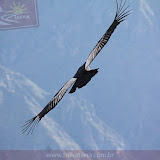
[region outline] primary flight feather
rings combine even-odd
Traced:
[[[124,7],[126,3],[127,0],[124,1],[122,0],[121,1],[119,6],[117,1],[118,0],[116,0],[117,8],[116,14],[113,22],[109,28],[106,32],[98,42],[94,48],[89,55],[87,60],[78,70],[72,79],[69,80],[57,93],[45,107],[38,115],[27,121],[25,123],[22,127],[22,133],[26,132],[29,129],[28,134],[33,132],[33,131],[35,127],[38,123],[48,112],[54,108],[63,97],[69,88],[72,86],[72,87],[69,93],[72,93],[76,91],[76,88],[81,88],[87,84],[91,79],[94,76],[98,73],[98,69],[91,70],[89,66],[94,59],[102,49],[108,41],[116,28],[121,22],[125,20],[125,16],[126,18],[130,13],[131,15],[131,10],[127,10],[130,6],[132,4],[129,4],[125,9]],[[73,87],[72,85],[73,83]]]

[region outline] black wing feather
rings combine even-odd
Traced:
[[[28,134],[32,133],[30,134],[32,134],[34,129],[38,124],[41,119],[51,110],[54,108],[63,97],[72,84],[76,81],[76,78],[73,78],[65,84],[56,94],[51,100],[39,114],[31,119],[25,122],[25,123],[22,127],[22,133],[25,133],[29,128]]]
[[[116,16],[115,17],[113,22],[109,28],[106,32],[98,42],[97,44],[91,52],[86,62],[85,69],[89,66],[94,59],[102,49],[108,41],[110,38],[112,34],[116,28],[121,22],[125,20],[124,18],[128,16],[128,15],[132,13],[130,12],[133,10],[125,11],[130,7],[131,3],[125,8],[124,7],[126,3],[127,0],[125,0],[123,3],[123,0],[121,0],[120,5],[119,7],[118,4],[117,0],[116,0],[117,6]]]

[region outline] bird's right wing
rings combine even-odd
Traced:
[[[127,11],[127,10],[130,6],[132,4],[129,4],[125,9],[124,7],[126,3],[127,0],[125,0],[123,3],[123,0],[121,0],[120,4],[119,6],[117,1],[118,0],[116,0],[117,6],[116,16],[115,17],[113,22],[109,28],[106,32],[98,42],[94,48],[89,55],[88,59],[87,60],[85,66],[86,71],[88,67],[94,59],[102,49],[108,41],[110,38],[112,34],[116,28],[121,22],[125,20],[124,18],[126,17],[130,14],[131,14],[130,10]]]
[[[46,106],[38,115],[27,121],[26,122],[22,127],[22,133],[26,132],[29,128],[28,134],[33,132],[33,131],[35,127],[38,123],[48,112],[54,108],[63,97],[67,91],[71,86],[77,79],[78,78],[73,78],[67,82],[57,93]]]

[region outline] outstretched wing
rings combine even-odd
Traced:
[[[85,65],[85,69],[87,69],[87,68],[98,54],[102,49],[108,41],[110,38],[112,34],[116,28],[121,22],[125,20],[124,18],[128,16],[130,13],[131,15],[131,10],[126,11],[130,6],[132,4],[129,4],[125,9],[124,7],[126,3],[127,0],[125,0],[123,3],[123,0],[121,0],[120,4],[119,6],[117,1],[118,0],[116,0],[117,6],[116,16],[115,17],[113,22],[109,28],[106,32],[98,42],[97,44],[91,52],[92,53],[90,53]]]
[[[31,133],[31,135],[35,127],[38,123],[48,112],[54,108],[63,97],[67,91],[76,80],[76,78],[73,78],[67,82],[57,93],[46,106],[38,115],[27,121],[25,123],[22,127],[22,133],[26,132],[29,128],[28,134]]]

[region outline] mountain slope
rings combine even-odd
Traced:
[[[80,148],[87,149],[98,149],[102,148],[111,149],[123,149],[125,146],[125,142],[115,131],[105,124],[102,120],[97,117],[95,112],[94,105],[87,103],[87,101],[80,99],[73,95],[67,96],[64,101],[65,108],[58,106],[62,109],[50,111],[54,114],[60,114],[57,116],[63,118],[50,118],[51,113],[43,118],[39,125],[31,136],[22,135],[21,132],[20,127],[26,119],[26,118],[30,118],[38,113],[42,108],[40,103],[44,104],[45,98],[47,97],[48,93],[43,90],[30,80],[21,74],[9,70],[2,66],[0,66],[0,107],[1,113],[0,121],[6,122],[0,125],[2,129],[1,136],[1,149],[44,149],[50,147],[53,149],[74,149],[79,150]],[[12,145],[8,145],[9,141]]]

